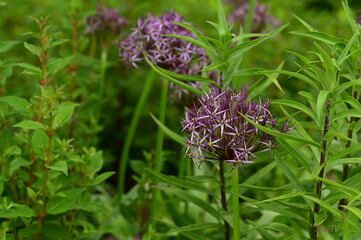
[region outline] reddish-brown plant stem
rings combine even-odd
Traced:
[[[342,180],[343,182],[347,180],[350,166],[347,164],[346,163],[343,167],[343,171]],[[353,131],[351,127],[351,125],[356,119],[355,117],[351,117],[349,121],[350,126],[348,130],[348,138],[352,139]],[[344,198],[339,201],[338,209],[341,210],[345,210],[345,208],[341,206],[349,204],[348,203],[348,199]],[[345,146],[345,148],[349,148],[351,146],[351,142],[352,141],[348,140]],[[353,91],[353,98],[357,100],[357,91]],[[361,76],[357,76],[356,79],[359,79],[360,77]]]
[[[221,159],[219,163],[220,169],[220,182],[221,200],[221,204],[223,209],[227,212],[228,210],[226,195],[225,189],[225,185],[224,166],[224,161],[222,160]],[[227,221],[224,221],[225,233],[225,240],[229,240],[230,238],[230,226]]]
[[[328,100],[325,105],[325,106],[327,113],[324,120],[324,127],[322,137],[322,147],[320,157],[320,163],[321,169],[318,176],[319,178],[323,178],[324,176],[324,166],[323,166],[326,160],[327,146],[327,140],[325,139],[325,135],[326,135],[329,129],[330,119],[330,111],[329,109],[332,101]],[[315,215],[319,213],[320,213],[320,206],[318,203],[314,203],[314,207],[312,215],[311,220],[310,239],[317,239],[317,228],[318,228],[315,224]],[[321,199],[323,181],[319,179],[316,184],[316,194],[318,199]]]

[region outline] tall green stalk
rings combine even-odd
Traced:
[[[156,139],[156,154],[154,166],[154,170],[158,172],[161,171],[161,165],[163,150],[163,146],[164,134],[163,130],[159,127],[158,128]],[[168,89],[168,81],[162,79],[161,94],[159,110],[159,118],[158,118],[161,123],[165,123],[166,111],[167,107]],[[158,197],[158,193],[157,188],[153,188],[152,196],[151,211],[151,216],[155,216],[155,212]],[[156,186],[158,183],[158,178],[154,177],[153,181],[153,185]]]
[[[240,239],[239,220],[239,200],[238,193],[239,195],[238,180],[238,169],[237,167],[232,170],[232,183],[233,203],[232,209],[233,221],[233,239]]]
[[[125,181],[126,170],[129,157],[129,154],[134,138],[139,121],[142,114],[154,81],[155,79],[155,72],[151,70],[148,76],[147,76],[143,90],[137,104],[128,129],[124,144],[122,151],[118,172],[119,173],[118,178],[118,199],[120,199],[122,194],[124,193]]]

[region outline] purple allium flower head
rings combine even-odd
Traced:
[[[87,20],[88,28],[87,26],[86,33],[92,32],[90,33],[111,33],[117,35],[120,33],[123,27],[129,24],[129,21],[125,18],[119,15],[118,10],[113,8],[99,7],[97,10],[97,14],[88,17]]]
[[[144,61],[144,54],[155,64],[163,68],[177,73],[193,75],[198,74],[207,60],[206,58],[205,51],[200,47],[181,39],[163,35],[180,35],[195,38],[195,36],[188,30],[172,22],[184,22],[184,18],[173,11],[169,11],[161,16],[156,16],[149,14],[146,18],[142,18],[138,20],[137,28],[133,28],[133,32],[125,39],[119,43],[120,50],[119,48],[121,58],[127,63],[136,67],[137,67],[140,62]]]
[[[256,4],[253,16],[253,19],[251,32],[256,33],[261,33],[267,25],[273,28],[280,26],[280,21],[276,18],[273,16],[269,14],[267,14],[267,10],[268,8],[266,5]],[[230,15],[228,19],[229,22],[233,24],[242,25],[244,26],[246,21],[247,16],[249,9],[249,5],[246,1],[242,1],[242,2]]]
[[[268,151],[275,147],[275,137],[261,131],[246,120],[240,113],[257,123],[263,126],[268,125],[275,130],[285,133],[290,129],[286,121],[280,130],[277,130],[277,124],[268,108],[270,101],[266,100],[259,103],[248,99],[248,89],[244,88],[240,93],[229,89],[225,91],[213,91],[199,99],[200,106],[192,109],[186,108],[185,119],[182,121],[183,131],[189,135],[185,138],[186,142],[186,156],[192,159],[196,165],[200,166],[203,161],[225,161],[237,166],[254,162],[257,153]]]

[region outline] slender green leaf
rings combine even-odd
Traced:
[[[309,223],[309,221],[301,216],[301,215],[288,210],[286,208],[282,207],[278,207],[277,205],[260,202],[256,200],[250,198],[239,194],[236,194],[238,197],[259,207],[266,210],[278,213],[283,216],[284,216],[296,219],[301,221],[305,223]]]
[[[15,158],[12,162],[11,160],[10,166],[10,170],[9,168],[10,174],[10,176],[12,176],[16,170],[20,168],[21,167],[26,167],[30,166],[32,162],[28,160],[26,160],[22,158],[18,157],[19,158]]]
[[[182,232],[195,231],[212,228],[216,228],[223,229],[223,226],[219,224],[213,223],[195,223],[197,224],[192,224],[182,227],[177,227],[173,228],[168,232],[171,233],[177,233]]]
[[[316,28],[315,28],[305,21],[298,17],[299,16],[294,15],[303,25],[305,27],[310,31],[313,32],[318,32]]]
[[[15,203],[10,206],[10,207],[6,209],[0,210],[0,218],[15,218],[19,217],[30,218],[35,216],[35,211],[27,206],[25,205],[15,204]]]
[[[27,129],[45,129],[45,126],[39,122],[29,120],[25,120],[19,123],[14,125],[14,127],[17,127]]]
[[[353,153],[355,153],[361,151],[361,143],[358,144],[353,146],[346,148],[338,152],[330,157],[328,157],[326,161],[329,163],[336,160],[341,158],[345,156],[347,156]]]
[[[162,72],[157,68],[155,66],[146,56],[145,58],[146,62],[150,65],[151,68],[155,70],[158,74],[162,76],[166,79],[183,88],[189,91],[198,95],[202,95],[202,92],[198,89],[187,84],[177,80]]]
[[[191,189],[207,193],[213,196],[216,196],[216,194],[212,191],[202,186],[204,185],[197,183],[195,183],[190,181],[184,180],[178,178],[172,177],[166,175],[155,171],[151,169],[145,168],[145,170],[156,176],[160,179],[168,183],[178,187],[181,188]]]
[[[268,128],[258,124],[254,122],[247,117],[241,113],[238,113],[253,125],[262,131],[271,135],[285,139],[293,140],[299,142],[310,144],[314,146],[319,148],[320,146],[320,145],[312,140],[305,139],[303,138],[299,138],[289,134],[286,134],[272,130]]]
[[[261,179],[269,175],[269,174],[277,165],[277,163],[276,162],[272,162],[267,165],[253,174],[241,184],[246,185],[253,185],[257,183],[262,182]],[[247,188],[241,187],[239,190],[239,194],[244,194],[242,193],[246,192]]]
[[[72,116],[75,108],[78,104],[71,102],[62,102],[58,107],[58,111],[55,116],[53,122],[53,128],[56,129],[62,126],[71,119]]]
[[[58,214],[66,212],[72,209],[76,208],[76,201],[79,197],[84,191],[84,189],[75,189],[71,190],[66,190],[62,192],[65,196],[66,197],[56,196],[47,203],[46,207],[46,211],[47,213],[52,215],[54,214]]]
[[[33,54],[39,57],[41,56],[42,52],[42,51],[41,47],[31,44],[30,44],[26,42],[24,42],[24,47],[28,50]]]
[[[68,174],[68,166],[66,161],[56,161],[56,162],[49,166],[46,167],[48,168],[55,171],[59,171],[63,173],[67,176]]]
[[[2,102],[10,106],[20,113],[24,115],[28,115],[29,111],[31,105],[26,99],[15,96],[7,96],[3,97],[0,97],[0,102]]]
[[[217,219],[222,219],[222,217],[220,213],[209,203],[202,199],[186,191],[178,189],[170,188],[164,190],[168,192],[169,192],[186,201],[194,203],[194,204],[213,216]]]
[[[270,103],[275,104],[276,104],[288,106],[296,109],[301,111],[306,114],[310,117],[316,122],[318,122],[317,119],[316,114],[315,116],[314,112],[304,105],[298,102],[291,100],[283,99],[279,99],[281,100],[274,100]]]
[[[49,144],[49,138],[46,133],[42,130],[37,129],[35,130],[34,130],[31,141],[32,142],[32,146],[34,151],[41,159],[45,160],[46,156],[47,149]]]
[[[317,100],[316,107],[316,113],[317,119],[319,123],[319,125],[323,125],[324,112],[325,108],[325,104],[328,96],[330,92],[331,91],[321,90],[319,93]]]
[[[15,46],[15,45],[19,43],[19,41],[0,41],[0,53],[5,52],[9,50]]]
[[[338,139],[352,142],[356,144],[358,143],[357,141],[346,136],[332,129],[329,129],[325,136],[324,135],[324,139],[329,140],[335,137],[339,138]]]
[[[312,169],[310,164],[302,155],[297,152],[296,148],[292,147],[291,145],[281,138],[276,138],[277,141],[293,158],[299,162],[301,166],[305,168],[309,173],[312,173]]]
[[[100,184],[110,177],[116,173],[117,172],[111,171],[109,172],[105,172],[99,175],[92,181],[90,185],[98,185]]]
[[[164,132],[165,133],[171,138],[177,142],[183,145],[185,142],[184,138],[178,134],[171,130],[157,119],[154,115],[150,113],[151,116],[156,123]]]

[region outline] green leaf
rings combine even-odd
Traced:
[[[11,206],[6,209],[0,210],[0,218],[14,218],[21,217],[30,218],[35,216],[35,214],[34,210],[25,205],[22,205],[13,203]]]
[[[60,58],[52,59],[47,65],[48,75],[54,75],[58,72],[64,68],[73,60],[73,56],[69,56],[64,58]]]
[[[304,188],[298,180],[296,176],[294,174],[290,169],[280,157],[278,153],[276,151],[274,154],[274,158],[278,165],[282,171],[286,176],[299,192],[306,192],[305,188]]]
[[[51,170],[63,172],[67,177],[68,173],[68,169],[67,162],[65,161],[56,161],[55,163],[50,166],[47,166],[47,168],[51,169]]]
[[[75,108],[78,104],[71,102],[62,102],[58,107],[58,111],[53,121],[53,128],[56,129],[62,126],[70,120],[73,114]]]
[[[359,208],[358,208],[351,206],[346,205],[342,205],[342,207],[350,211],[351,212],[360,219],[361,219],[361,209]]]
[[[45,126],[39,122],[29,120],[25,120],[13,126],[16,127],[27,129],[45,129]]]
[[[90,157],[89,162],[89,168],[92,174],[96,173],[97,172],[102,169],[103,163],[103,155],[102,151],[97,151]]]
[[[347,156],[353,153],[358,152],[361,150],[361,143],[358,144],[353,146],[352,146],[348,148],[342,150],[338,152],[330,157],[327,158],[326,162],[329,163],[336,160],[341,158],[345,156]]]
[[[341,191],[351,197],[357,196],[360,195],[361,197],[361,192],[358,190],[343,183],[338,183],[334,181],[332,181],[326,178],[321,178],[317,177],[316,179],[321,181],[328,185],[330,185],[336,189],[337,190]]]
[[[15,46],[15,45],[19,43],[19,41],[0,41],[0,53],[5,52],[9,50]]]
[[[34,130],[31,141],[32,142],[32,146],[34,151],[38,156],[39,157],[44,160],[46,159],[46,155],[47,149],[49,145],[49,138],[46,133],[42,130],[37,129],[35,130]]]
[[[266,72],[271,73],[277,73],[284,74],[289,76],[294,77],[298,79],[303,81],[308,84],[313,88],[318,91],[319,91],[319,86],[317,86],[313,80],[306,76],[302,74],[295,72],[293,72],[285,70],[269,70]]]
[[[312,141],[313,140],[311,137],[303,127],[301,123],[299,122],[290,114],[281,106],[280,106],[282,110],[286,116],[291,122],[293,126],[296,126],[296,129],[299,133],[302,138],[307,139]],[[320,155],[320,147],[316,147],[312,145],[309,145],[313,153],[315,158],[318,158]]]
[[[31,165],[31,162],[19,157],[17,158],[15,158],[12,162],[11,160],[10,166],[10,170],[9,168],[10,174],[10,176],[12,176],[16,170],[20,168],[21,167],[27,167]]]
[[[27,193],[30,198],[30,199],[34,200],[36,198],[36,194],[34,190],[29,187],[27,187]]]
[[[154,115],[150,113],[151,116],[156,123],[163,131],[163,132],[175,141],[183,145],[185,142],[184,138],[178,134],[171,130],[157,119]]]
[[[307,220],[301,216],[301,215],[288,210],[284,207],[278,207],[277,205],[260,202],[258,201],[242,195],[236,194],[238,197],[259,207],[263,209],[277,213],[278,213],[283,216],[296,219],[306,223],[308,223],[308,220]]]
[[[188,202],[191,202],[213,216],[217,219],[222,219],[222,217],[218,211],[209,203],[198,197],[186,191],[178,189],[170,188],[165,189],[165,191],[171,193]]]
[[[299,30],[297,31],[291,31],[290,33],[303,36],[312,38],[323,42],[328,44],[335,45],[340,43],[346,45],[347,45],[347,41],[343,39],[327,34],[319,32],[315,32],[303,30]],[[352,47],[357,50],[357,46],[353,45]]]
[[[338,165],[353,164],[361,164],[361,158],[343,158],[335,160],[334,160],[331,162],[327,162],[325,168],[325,170],[326,172],[333,167]]]
[[[58,46],[69,41],[69,39],[62,39],[54,41],[49,44],[48,51],[52,50],[53,48]],[[73,0],[72,2],[74,2]]]
[[[298,17],[299,16],[293,15],[309,30],[309,31],[314,32],[318,32],[317,29],[316,29],[305,21]]]
[[[106,172],[99,175],[89,184],[92,185],[98,185],[103,182],[111,176],[115,174],[117,172],[111,171],[110,172]]]
[[[260,44],[261,43],[277,34],[287,27],[287,23],[286,25],[283,25],[272,31],[263,37],[261,37],[255,40],[245,42],[238,45],[231,50],[228,59],[227,59],[229,62],[236,59],[237,58],[245,52]]]
[[[324,139],[329,140],[335,138],[333,137],[337,137],[339,140],[343,140],[352,142],[356,144],[358,143],[357,141],[346,136],[332,129],[329,129],[325,136],[324,135]]]
[[[189,91],[198,95],[202,95],[202,93],[200,90],[185,83],[175,79],[159,70],[145,55],[145,59],[146,61],[152,69],[154,69],[158,74],[162,76],[166,79],[183,88]]]
[[[188,75],[178,74],[162,68],[156,65],[154,65],[158,70],[172,77],[180,80],[189,81],[193,81],[204,82],[211,83],[219,87],[221,86],[214,81],[210,79],[194,75]]]
[[[253,174],[241,184],[248,185],[254,185],[257,183],[262,182],[262,180],[261,179],[269,175],[269,174],[277,165],[277,163],[276,162],[272,162],[267,165]],[[247,188],[240,188],[239,190],[239,194],[244,194],[242,193],[246,192]]]
[[[352,110],[347,110],[340,112],[336,114],[332,117],[331,122],[333,122],[340,119],[353,117],[360,118],[361,118],[361,113],[357,110],[356,110],[350,109]]]
[[[322,126],[324,113],[325,107],[325,103],[327,99],[328,95],[330,92],[331,91],[321,90],[319,93],[317,100],[316,107],[316,113],[317,119],[320,125]]]
[[[325,211],[321,211],[320,213],[315,213],[314,216],[315,220],[315,224],[313,225],[317,226],[321,225],[327,218],[327,215]]]
[[[30,64],[26,63],[18,63],[13,65],[16,66],[26,69],[23,72],[23,73],[31,75],[35,75],[39,77],[43,76],[42,75],[42,70],[40,68]]]
[[[312,173],[312,169],[310,164],[302,155],[297,152],[296,148],[293,147],[288,143],[284,140],[280,138],[276,138],[277,141],[293,158],[299,162],[301,166],[305,168],[309,173]]]
[[[10,106],[15,110],[20,113],[24,115],[28,115],[30,111],[29,110],[29,109],[31,105],[26,99],[15,96],[6,96],[4,97],[0,97],[0,102],[2,102]]]
[[[317,203],[323,208],[327,210],[331,213],[336,217],[341,217],[341,212],[331,206],[331,205],[324,201],[319,199],[312,196],[306,195],[304,195],[304,197],[316,203]]]
[[[66,190],[62,192],[66,197],[55,196],[55,197],[48,202],[46,206],[46,212],[53,215],[63,213],[75,208],[76,208],[76,201],[80,195],[84,192],[84,189],[75,189],[73,190]]]
[[[222,1],[223,0],[218,0],[218,5],[217,9],[218,15],[218,23],[220,26],[220,30],[219,34],[221,37],[225,35],[228,32],[227,21],[223,6]]]
[[[358,38],[360,34],[358,33],[360,32],[356,31],[351,39],[347,44],[346,46],[341,53],[336,62],[339,67],[341,67],[341,66],[346,59],[351,55],[348,55],[348,51],[349,52],[351,47]]]
[[[26,42],[24,42],[24,47],[28,50],[33,54],[39,57],[41,56],[42,52],[42,51],[41,47],[33,45],[34,44],[30,44]]]
[[[271,135],[285,139],[293,140],[299,142],[310,144],[318,148],[320,148],[320,145],[312,140],[305,139],[303,138],[299,138],[289,134],[286,134],[275,131],[263,126],[256,123],[251,120],[247,117],[241,113],[238,113],[243,117],[249,122],[260,130]]]
[[[181,188],[183,188],[195,190],[207,193],[213,196],[217,196],[214,192],[206,188],[201,184],[185,180],[179,179],[180,178],[171,177],[153,170],[148,168],[146,168],[144,169],[160,179],[168,183],[178,187]]]
[[[291,100],[283,99],[279,99],[281,100],[274,100],[270,103],[272,104],[276,104],[288,106],[296,109],[301,111],[306,114],[310,117],[316,122],[318,122],[317,119],[316,115],[310,109],[304,105],[298,102]]]
[[[214,228],[223,229],[223,226],[219,224],[213,223],[195,223],[197,224],[192,224],[182,227],[175,227],[170,229],[169,233],[176,233],[192,231],[196,231],[206,229]]]

